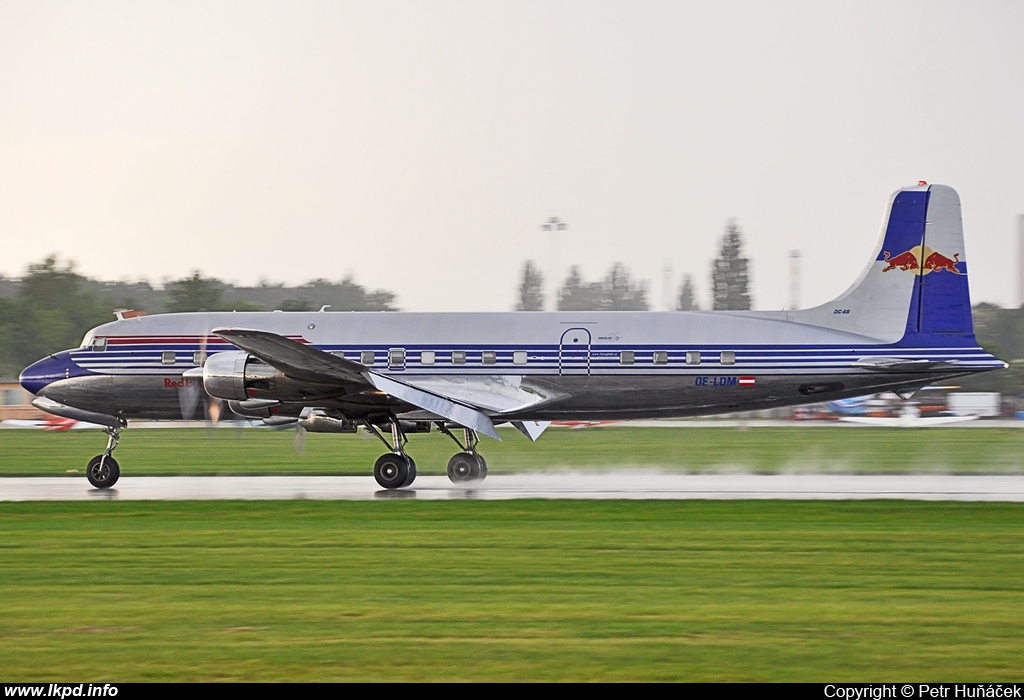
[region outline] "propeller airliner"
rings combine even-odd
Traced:
[[[459,446],[446,471],[455,483],[485,479],[488,465],[479,450],[479,434],[499,439],[495,426],[507,422],[535,441],[551,421],[591,421],[694,416],[820,402],[892,390],[905,396],[938,380],[1007,366],[978,345],[973,330],[959,196],[950,187],[921,183],[892,194],[867,268],[846,292],[829,303],[809,309],[781,311],[422,313],[208,312],[143,315],[125,313],[87,333],[80,347],[52,354],[22,371],[20,383],[36,396],[33,405],[52,414],[106,426],[107,448],[88,463],[87,478],[97,489],[116,483],[121,469],[112,454],[129,419],[181,419],[200,391],[227,402],[233,412],[274,425],[292,424],[313,432],[352,432],[364,425],[387,449],[373,467],[377,483],[388,489],[410,486],[416,477],[416,463],[406,451],[408,434],[439,430]]]

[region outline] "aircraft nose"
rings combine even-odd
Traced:
[[[56,381],[65,379],[70,376],[72,366],[67,353],[58,353],[49,356],[31,365],[21,372],[19,379],[21,386],[34,395],[40,395],[46,386]]]

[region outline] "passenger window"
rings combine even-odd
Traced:
[[[466,363],[466,351],[453,351],[451,357],[452,364],[462,365]]]
[[[657,365],[666,365],[668,362],[668,351],[655,351],[653,354],[653,363]]]
[[[425,365],[433,365],[435,362],[435,351],[423,351],[420,355],[420,364]]]
[[[161,361],[163,365],[171,365],[175,364],[176,359],[176,355],[174,351],[163,351],[161,355]]]
[[[734,365],[736,362],[735,351],[723,351],[721,354],[720,361],[722,365]]]
[[[481,360],[482,364],[487,365],[492,365],[496,364],[496,351],[483,351],[481,355]]]
[[[374,364],[375,360],[375,355],[374,351],[370,350],[365,350],[360,353],[360,362],[365,366],[370,366]]]
[[[204,351],[197,351],[193,353],[193,364],[197,366],[203,366],[206,360],[206,355]]]
[[[686,356],[686,365],[699,365],[701,362],[701,353],[698,351],[687,351]]]
[[[389,365],[400,367],[405,365],[405,350],[401,348],[398,348],[389,350]]]
[[[94,352],[104,352],[107,348],[107,338],[98,338],[94,339],[92,348]]]
[[[620,351],[619,362],[622,365],[633,365],[635,362],[635,355],[634,351],[625,350],[627,351]]]
[[[527,364],[528,357],[527,355],[527,351],[522,350],[518,350],[513,352],[513,363],[516,365],[523,365]]]

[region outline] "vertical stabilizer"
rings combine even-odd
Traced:
[[[869,336],[886,343],[906,342],[933,345],[939,342],[957,344],[974,343],[959,197],[953,188],[940,185],[922,185],[897,191],[890,199],[872,260],[856,282],[843,294],[831,302],[815,308],[791,312],[792,320]]]

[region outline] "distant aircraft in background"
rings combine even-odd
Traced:
[[[509,423],[535,441],[551,421],[591,421],[692,416],[820,402],[887,391],[905,394],[940,379],[1006,367],[977,344],[973,330],[959,197],[952,188],[922,183],[893,193],[869,264],[851,288],[832,302],[807,310],[720,312],[325,313],[199,313],[120,317],[87,333],[81,347],[53,354],[24,370],[20,383],[37,396],[32,404],[50,413],[107,426],[108,448],[88,463],[87,477],[94,486],[107,489],[117,481],[120,467],[111,455],[129,419],[181,419],[207,395],[226,401],[234,413],[316,432],[352,432],[362,424],[388,448],[374,466],[374,477],[383,488],[412,485],[417,464],[406,452],[407,434],[438,429],[460,448],[447,465],[453,483],[485,478],[488,465],[478,450],[478,434],[499,438],[495,425]]]
[[[827,407],[840,415],[839,420],[844,422],[883,427],[932,427],[978,419],[981,414],[967,414],[955,412],[948,408],[945,397],[920,400],[913,402],[899,401],[897,395],[885,393],[867,396],[828,402]],[[922,386],[920,392],[957,390],[959,386]]]

